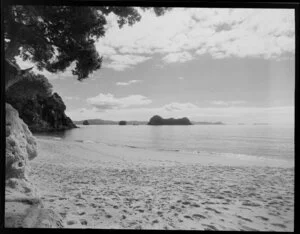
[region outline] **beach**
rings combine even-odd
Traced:
[[[226,156],[222,158],[217,154],[206,153],[194,155],[181,152],[169,152],[95,144],[91,142],[80,142],[38,138],[38,157],[31,161],[31,172],[30,176],[39,188],[41,197],[45,207],[53,209],[62,216],[64,228],[130,229],[230,230],[261,231],[294,231],[294,165],[285,161],[234,157]]]

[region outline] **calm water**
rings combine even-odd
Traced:
[[[144,125],[134,126],[130,125],[126,126],[110,125],[94,125],[86,126],[80,125],[80,128],[46,135],[40,134],[35,136],[42,137],[50,137],[58,140],[75,141],[86,143],[102,143],[114,146],[116,145],[125,147],[138,148],[142,148],[154,150],[176,151],[199,154],[203,151],[213,153],[232,154],[240,157],[245,156],[251,156],[264,157],[277,159],[294,160],[294,127],[286,125],[203,125],[181,126],[150,126]]]

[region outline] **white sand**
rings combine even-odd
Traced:
[[[31,162],[32,168],[32,177],[41,191],[42,198],[46,207],[54,209],[63,216],[65,228],[98,228],[137,229],[236,230],[283,231],[294,231],[294,166],[289,162],[281,161],[249,159],[245,160],[228,156],[225,161],[215,154],[207,154],[199,155],[165,152],[158,152],[132,148],[115,147],[98,144],[38,139],[38,157]]]

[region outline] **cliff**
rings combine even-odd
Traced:
[[[17,111],[10,105],[6,103],[6,145],[5,192],[5,227],[8,228],[22,227],[49,228],[57,228],[62,227],[62,218],[52,210],[44,208],[37,189],[31,181],[29,175],[30,169],[29,160],[34,159],[37,155],[37,144],[26,124],[20,119]]]
[[[191,123],[189,119],[185,117],[186,118],[173,119],[175,118],[164,119],[161,117],[157,115],[155,115],[149,120],[148,125],[191,125]]]
[[[35,98],[28,99],[22,101],[14,99],[8,96],[7,101],[18,110],[21,119],[27,124],[29,128],[32,132],[55,131],[59,131],[69,129],[76,128],[76,126],[72,121],[65,113],[66,107],[61,97],[56,93],[55,93],[48,97],[41,97],[37,95]]]

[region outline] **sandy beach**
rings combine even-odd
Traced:
[[[294,231],[294,168],[292,164],[287,162],[262,159],[251,159],[228,157],[223,160],[216,154],[210,154],[196,155],[190,154],[154,151],[132,148],[124,148],[86,142],[76,142],[45,139],[38,138],[38,157],[31,161],[31,176],[37,185],[45,207],[52,208],[62,216],[64,221],[64,227],[69,228],[131,229],[168,229],[201,230]]]

